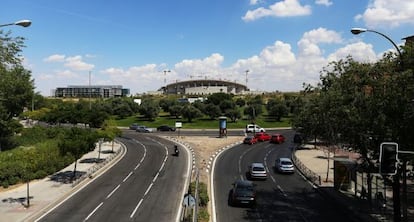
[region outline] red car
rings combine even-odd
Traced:
[[[270,142],[273,143],[277,143],[279,144],[284,142],[285,141],[285,137],[281,134],[273,134],[271,137]]]
[[[256,138],[252,136],[247,136],[249,137],[245,137],[243,141],[244,144],[248,144],[251,145],[257,143],[257,138]]]
[[[271,137],[270,135],[266,133],[260,132],[261,133],[256,133],[255,135],[255,139],[256,137],[258,141],[268,141],[272,138]]]

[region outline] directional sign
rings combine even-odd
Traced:
[[[194,197],[190,194],[187,194],[184,198],[183,204],[185,205],[183,206],[189,207],[187,206],[194,207],[196,202]]]

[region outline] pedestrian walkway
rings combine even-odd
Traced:
[[[100,149],[98,144],[93,151],[86,154],[78,161],[76,171],[76,180],[71,183],[70,179],[73,175],[74,163],[68,166],[54,175],[40,180],[29,182],[29,190],[26,184],[22,184],[2,192],[0,192],[0,222],[10,222],[33,221],[53,207],[59,202],[92,180],[98,175],[103,172],[111,165],[116,162],[124,152],[120,144],[108,142],[109,143],[102,143]],[[27,196],[29,196],[29,207],[27,207]]]
[[[388,201],[385,209],[376,202],[377,200],[373,199],[371,206],[367,199],[359,193],[355,191],[354,186],[347,190],[337,189],[334,188],[334,154],[320,147],[316,147],[312,146],[304,146],[296,150],[292,158],[294,161],[297,167],[315,186],[319,192],[327,198],[337,203],[349,213],[352,213],[356,221],[392,221],[392,193],[391,186],[387,188],[386,194]],[[342,159],[347,158],[351,160],[358,160],[359,154],[342,150],[335,150],[335,155],[336,157],[340,156]],[[414,218],[413,206],[409,206],[408,218]]]

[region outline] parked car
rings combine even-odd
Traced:
[[[167,125],[162,125],[158,127],[157,126],[157,131],[175,131],[176,129],[175,127],[171,127]]]
[[[134,123],[130,125],[129,128],[129,129],[134,130],[136,130],[138,126],[138,124],[136,123]]]
[[[253,144],[257,143],[257,138],[256,138],[253,136],[248,136],[244,138],[243,143],[246,144],[252,145]]]
[[[246,205],[253,206],[256,202],[256,192],[254,186],[254,184],[250,181],[237,179],[232,185],[233,185],[230,196],[229,201],[229,202],[231,206],[242,205]]]
[[[245,131],[246,133],[261,132],[265,132],[265,129],[257,125],[253,124],[247,124],[246,127]]]
[[[263,163],[252,163],[249,167],[249,179],[259,179],[266,180],[267,178],[267,172],[265,167]]]
[[[261,132],[257,133],[256,132],[255,137],[256,137],[258,141],[268,141],[272,138],[271,137],[269,134]]]
[[[285,142],[285,137],[281,134],[273,134],[271,137],[270,141],[271,143],[275,143],[279,144]]]
[[[292,160],[289,158],[278,158],[275,163],[275,168],[278,172],[283,173],[294,173],[294,166]]]
[[[145,126],[137,126],[136,131],[136,132],[140,132],[147,133],[153,132],[153,129],[151,128],[149,128]]]

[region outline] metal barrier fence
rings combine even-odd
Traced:
[[[296,156],[296,148],[294,148],[292,155],[292,160],[294,163],[297,169],[310,181],[315,184],[320,185],[321,185],[321,177],[317,174],[312,171],[303,164]]]
[[[111,155],[107,156],[104,160],[105,161],[100,162],[87,170],[85,174],[73,181],[71,186],[74,187],[84,180],[85,179],[89,177],[92,177],[95,172],[96,172],[110,162],[122,152],[120,151],[125,149],[120,149],[116,151]],[[121,146],[125,146],[123,144],[117,141],[114,142],[117,143],[121,145]]]

